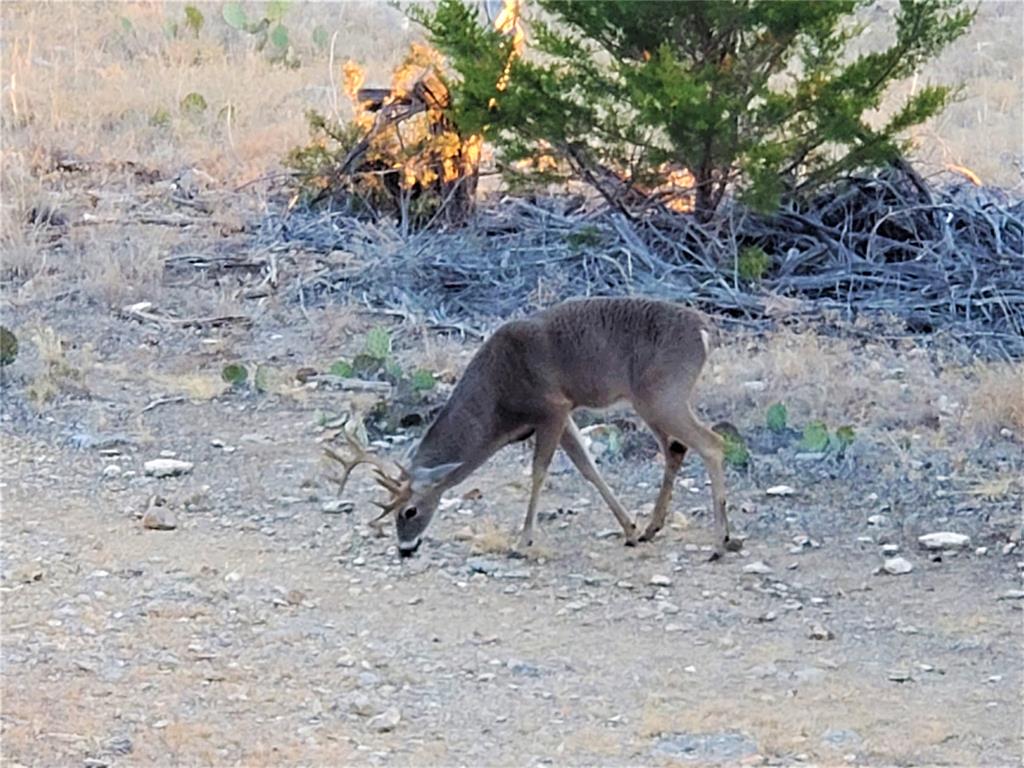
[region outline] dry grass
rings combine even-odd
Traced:
[[[211,373],[203,373],[193,372],[172,374],[152,372],[149,377],[154,384],[172,394],[180,394],[194,401],[205,401],[210,400],[222,394],[226,391],[229,385],[218,375]]]
[[[30,330],[28,335],[38,356],[36,371],[26,387],[26,394],[30,403],[41,409],[53,398],[64,393],[80,393],[88,390],[85,383],[86,372],[92,365],[92,348],[88,345],[76,351],[75,360],[69,359],[65,342],[51,326],[41,326]]]
[[[970,755],[959,752],[948,740],[960,731],[948,703],[937,701],[922,691],[886,689],[866,686],[859,689],[842,687],[830,680],[813,686],[801,688],[796,698],[779,689],[749,690],[735,697],[721,696],[682,701],[677,694],[653,694],[644,705],[638,725],[639,736],[646,738],[673,732],[709,733],[734,730],[738,722],[756,742],[762,753],[781,754],[800,752],[828,761],[838,757],[834,747],[820,741],[821,734],[830,729],[852,729],[862,735],[866,753],[886,763],[925,762],[941,748],[944,761],[970,761]],[[902,710],[907,716],[897,722],[883,713]]]
[[[510,551],[514,543],[513,535],[505,528],[501,526],[493,520],[488,518],[482,521],[479,525],[474,527],[471,543],[472,550],[479,554],[487,554],[506,553]]]
[[[997,432],[1002,429],[1010,429],[1018,435],[1024,435],[1024,363],[999,363],[976,367],[975,372],[976,384],[969,394],[967,420],[971,425],[985,432]]]
[[[101,159],[133,160],[164,167],[200,167],[221,181],[244,181],[277,166],[285,152],[306,138],[305,110],[344,114],[348,107],[339,89],[341,63],[352,57],[367,69],[369,84],[382,84],[419,30],[385,2],[294,3],[284,18],[299,65],[294,69],[270,62],[265,54],[254,49],[251,37],[231,29],[222,21],[219,4],[197,3],[207,22],[197,39],[183,29],[183,5],[158,1],[145,3],[60,3],[12,2],[3,4],[2,59],[4,90],[0,113],[4,133],[5,165],[13,153],[35,162],[51,150],[69,151]],[[1016,186],[1021,177],[1010,161],[1020,156],[1022,29],[1024,6],[1008,1],[982,3],[978,19],[970,34],[898,91],[907,92],[932,81],[964,83],[963,100],[914,134],[920,156],[933,165],[956,163],[971,167],[989,182]],[[200,116],[189,116],[180,107],[183,97],[200,92],[209,106]],[[320,24],[334,37],[333,56],[312,44],[312,31]],[[182,28],[177,38],[169,38],[164,31],[170,22]]]
[[[779,401],[787,407],[791,424],[799,425],[818,418],[830,426],[871,424],[886,429],[935,431],[949,439],[968,433],[974,436],[996,433],[1005,428],[1022,435],[1024,363],[992,362],[966,367],[954,360],[936,359],[914,339],[830,337],[812,329],[796,330],[780,330],[766,337],[724,336],[725,345],[712,356],[698,399],[710,413],[735,415],[737,422],[762,421],[767,407]]]
[[[353,2],[340,4],[296,3],[290,7],[284,20],[301,65],[294,69],[270,62],[266,53],[255,50],[251,36],[231,29],[221,18],[221,4],[197,3],[207,22],[197,39],[186,31],[171,39],[164,31],[170,22],[184,26],[183,5],[172,2],[126,3],[4,3],[3,62],[5,90],[1,113],[7,150],[33,157],[50,150],[64,150],[99,159],[134,160],[163,167],[198,166],[218,179],[243,181],[276,166],[286,151],[307,137],[305,110],[312,108],[327,112],[346,109],[337,87],[338,72],[330,68],[330,53],[316,49],[311,32],[320,23],[336,34],[334,68],[350,57],[366,62],[371,78],[382,78],[401,57],[408,37],[400,13],[383,3]],[[183,97],[192,92],[201,94],[209,106],[201,115],[190,115],[180,107]]]

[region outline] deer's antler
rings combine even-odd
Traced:
[[[408,499],[411,492],[409,473],[401,464],[393,463],[398,472],[397,476],[391,473],[388,462],[369,452],[363,444],[348,429],[342,429],[346,446],[354,455],[349,459],[327,445],[324,450],[327,457],[343,466],[342,476],[334,478],[339,485],[339,495],[343,490],[352,472],[356,467],[365,464],[373,465],[375,481],[392,495],[388,502],[372,502],[384,511],[370,523],[378,523],[396,510]]]

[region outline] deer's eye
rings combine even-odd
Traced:
[[[404,510],[402,514],[404,520],[411,520],[415,518],[418,514],[418,509],[414,507],[411,507]]]

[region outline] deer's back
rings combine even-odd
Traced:
[[[506,401],[519,404],[539,396],[575,407],[605,407],[617,401],[642,398],[668,381],[691,389],[707,356],[706,340],[712,333],[708,321],[700,312],[672,303],[640,298],[599,298],[567,301],[528,319],[507,324],[501,327],[480,352],[490,360]]]

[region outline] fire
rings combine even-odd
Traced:
[[[665,205],[671,210],[680,213],[692,212],[694,208],[694,202],[693,195],[695,183],[695,177],[687,168],[674,167],[668,163],[664,163],[659,170],[664,176],[664,182],[654,191],[666,194],[669,198]]]
[[[521,0],[503,0],[503,8],[494,23],[494,27],[497,32],[511,36],[512,44],[510,52],[503,71],[496,84],[496,90],[500,92],[506,90],[510,79],[511,69],[514,60],[522,56],[525,52],[526,38],[521,16]],[[495,99],[491,98],[492,108],[495,103]]]
[[[439,51],[423,43],[412,43],[406,57],[393,73],[389,90],[382,89],[376,98],[359,98],[366,79],[364,69],[351,60],[342,65],[343,90],[353,106],[355,122],[369,139],[370,145],[365,156],[365,164],[371,168],[388,167],[398,172],[399,184],[407,190],[417,185],[426,187],[439,181],[450,183],[477,173],[483,151],[483,136],[478,134],[462,138],[444,116],[450,97],[440,74],[444,71],[444,60]],[[514,60],[525,53],[526,38],[521,16],[523,0],[503,0],[502,10],[493,24],[496,31],[510,36],[511,44],[508,59],[495,85],[496,93],[507,89]],[[549,154],[538,157],[538,167],[547,168],[555,162]],[[400,111],[409,106],[409,114],[403,116]],[[496,106],[496,100],[491,98],[491,107]]]

